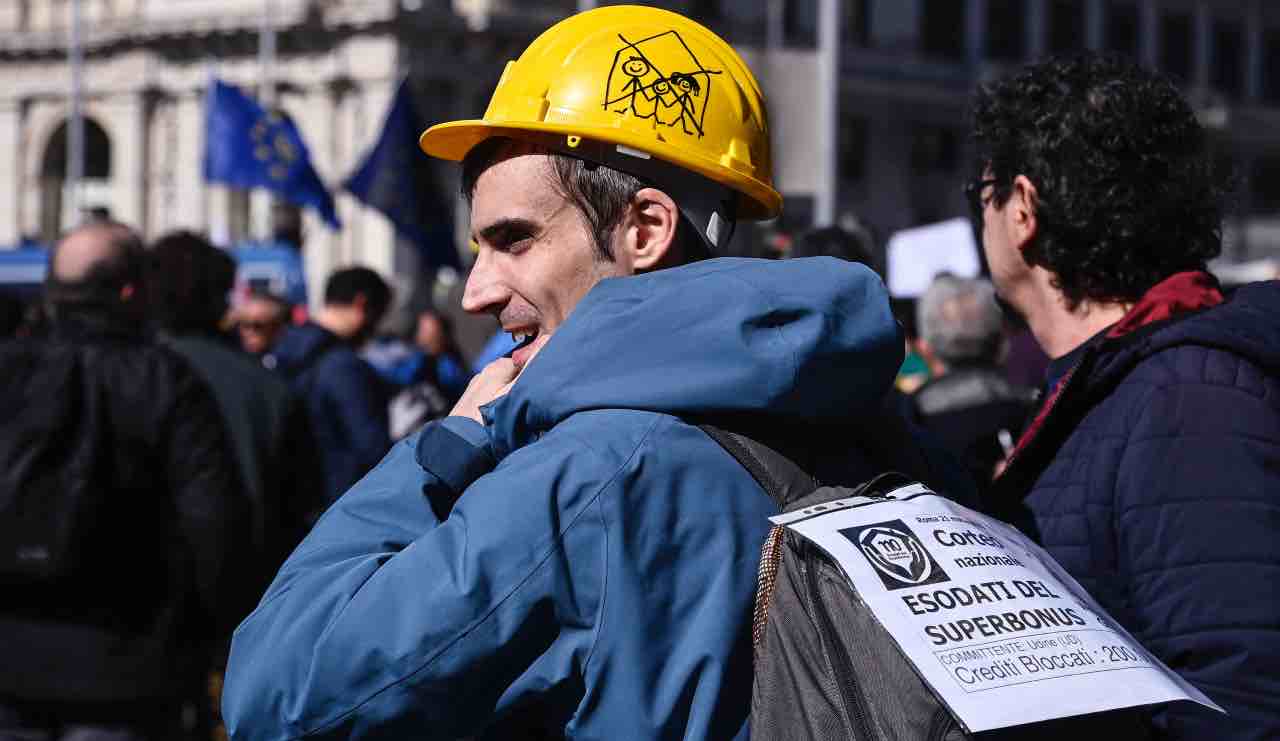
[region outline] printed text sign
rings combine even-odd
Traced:
[[[1111,619],[1053,559],[1014,528],[953,503],[917,485],[893,492],[888,500],[851,499],[773,518],[814,542],[840,564],[864,600],[933,689],[971,732],[1113,709],[1187,699],[1218,710],[1222,709],[1152,656]]]

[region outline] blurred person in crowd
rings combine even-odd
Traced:
[[[0,344],[0,391],[6,411],[0,430],[0,525],[6,544],[25,543],[21,564],[0,557],[0,657],[0,738],[97,740],[172,739],[183,734],[182,705],[202,694],[210,646],[249,610],[248,560],[254,555],[243,539],[251,517],[236,463],[212,394],[182,358],[144,335],[147,290],[146,257],[137,234],[121,224],[99,220],[68,233],[54,249],[45,288],[51,327],[48,337]]]
[[[1227,716],[1186,701],[1156,708],[1149,719],[1159,738],[1229,740],[1280,738],[1280,602],[1273,587],[1280,579],[1280,286],[1273,282],[1243,286],[1227,300],[1204,266],[1220,252],[1223,193],[1208,138],[1177,86],[1157,73],[1114,58],[1087,56],[1041,63],[979,89],[972,115],[977,158],[969,191],[996,291],[1023,316],[1049,358],[1048,397],[995,485],[991,500],[1027,529],[1125,626],[1162,660],[1227,710]]]
[[[151,245],[152,312],[167,344],[185,358],[213,391],[235,449],[242,477],[254,507],[253,543],[263,587],[303,535],[322,498],[318,456],[305,409],[284,380],[229,343],[219,332],[235,277],[235,260],[200,236],[186,231],[166,235]]]
[[[455,401],[462,395],[473,375],[457,346],[452,323],[448,317],[433,308],[418,313],[415,335],[415,345],[424,355],[426,362],[425,375],[434,378],[443,391]]]
[[[848,229],[838,226],[823,227],[807,231],[791,242],[788,257],[795,258],[828,256],[864,265],[872,269],[883,281],[883,270],[876,261],[875,237],[865,225],[858,223],[854,229]]]
[[[930,379],[910,397],[913,417],[964,463],[983,495],[999,464],[1021,432],[1033,404],[1034,390],[1014,386],[1006,380],[1000,365],[1006,346],[1003,315],[995,300],[994,289],[989,281],[944,275],[935,278],[917,304],[918,349],[930,368]]]
[[[768,133],[758,86],[728,44],[697,24],[666,10],[635,6],[593,9],[554,26],[503,77],[489,110],[511,111],[516,120],[441,124],[421,138],[426,153],[460,161],[478,255],[462,300],[466,311],[492,314],[521,345],[477,374],[450,415],[405,440],[328,512],[287,563],[258,610],[236,631],[223,707],[233,738],[328,737],[524,737],[533,728],[586,738],[730,738],[745,732],[752,689],[751,614],[761,547],[777,508],[748,472],[687,417],[758,427],[792,441],[813,422],[869,421],[866,406],[880,403],[901,360],[901,340],[881,281],[865,267],[827,258],[783,261],[705,259],[726,248],[736,215],[765,219],[782,205],[766,168],[747,173],[711,158],[713,177],[688,169],[703,147],[750,147],[752,163],[768,163]],[[594,103],[608,72],[592,66],[624,37],[638,38],[655,27],[677,28],[691,51],[723,61],[724,74],[706,76],[703,96],[740,102],[739,113],[708,119],[706,139],[669,126],[673,146],[627,133],[632,110]],[[924,457],[906,440],[877,425],[861,424],[831,444],[803,446],[826,480],[856,479]],[[563,109],[600,124],[558,123],[556,132],[506,99],[589,78],[590,97],[570,85]],[[652,50],[655,66],[678,62],[685,46]],[[874,460],[864,441],[887,451]],[[580,130],[624,139],[594,140]]]
[[[321,457],[324,500],[326,507],[378,463],[390,445],[386,388],[374,369],[358,355],[359,348],[370,338],[388,308],[392,296],[390,287],[375,271],[362,267],[350,267],[333,272],[326,283],[323,306],[306,324],[288,327],[272,349],[277,369],[288,379],[294,391],[304,400]]]
[[[425,423],[445,415],[461,396],[473,375],[457,348],[453,333],[451,321],[437,310],[429,308],[418,312],[414,326],[414,354],[406,366],[409,380],[402,390],[392,398],[389,410],[392,438],[398,440],[420,429]]]
[[[249,291],[235,309],[234,313],[241,346],[248,353],[259,358],[270,367],[274,365],[276,359],[268,353],[288,324],[289,306],[283,299],[264,290],[253,289]]]

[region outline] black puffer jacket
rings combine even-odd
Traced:
[[[87,437],[99,448],[93,483],[104,503],[81,539],[83,557],[72,574],[55,583],[0,584],[4,597],[0,601],[0,699],[111,703],[177,697],[199,678],[205,646],[228,632],[247,611],[247,581],[249,510],[232,453],[211,394],[178,355],[117,324],[87,317],[61,320],[48,338],[0,344],[0,451],[8,460],[41,443],[50,428],[48,415],[35,412],[61,406],[71,423],[57,426],[69,446]],[[36,379],[60,375],[77,378],[81,403],[60,405],[39,395],[51,386]],[[0,467],[0,477],[11,475],[12,466]],[[13,491],[14,481],[3,481],[4,491]]]

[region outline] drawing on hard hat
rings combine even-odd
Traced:
[[[630,113],[640,119],[653,119],[655,124],[673,127],[679,125],[686,135],[704,136],[703,124],[709,98],[709,78],[722,72],[705,68],[676,31],[668,31],[633,42],[618,34],[624,45],[616,54],[607,80],[603,107],[620,114]],[[679,65],[679,70],[668,74],[655,64],[654,58]]]

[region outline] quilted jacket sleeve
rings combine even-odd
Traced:
[[[1280,526],[1280,406],[1274,382],[1254,367],[1234,359],[1215,364],[1210,357],[1200,382],[1153,386],[1142,403],[1134,406],[1135,423],[1119,466],[1115,528],[1120,567],[1127,584],[1138,637],[1159,657],[1228,711],[1227,717],[1190,703],[1176,703],[1161,710],[1154,720],[1166,738],[1229,741],[1280,737]]]
[[[482,443],[484,430],[451,417],[452,430],[439,422],[394,447],[384,461],[333,506],[288,560],[256,610],[236,631],[226,676],[222,710],[232,739],[350,738],[457,738],[471,735],[519,702],[566,681],[590,646],[604,577],[591,553],[599,530],[594,499],[606,484],[577,447],[557,443],[552,435],[511,455],[495,470]],[[575,560],[564,557],[574,547]]]

